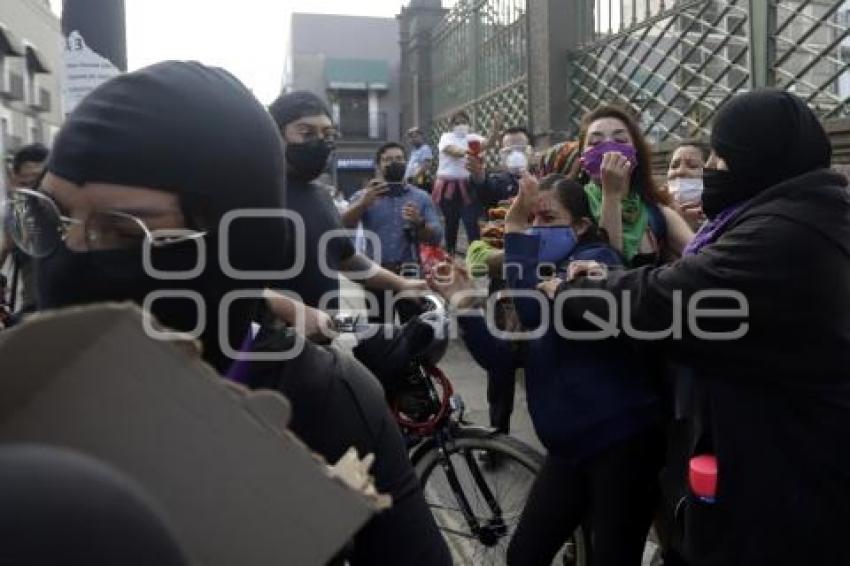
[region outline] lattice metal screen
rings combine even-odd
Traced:
[[[441,133],[448,131],[450,115],[459,110],[465,110],[472,118],[474,130],[485,135],[491,133],[493,116],[497,111],[503,113],[505,125],[524,125],[528,123],[527,49],[528,43],[526,28],[527,0],[460,0],[433,32],[434,49],[432,63],[434,91],[434,113],[436,117],[430,133],[431,143],[436,143]],[[492,147],[487,157],[492,160],[498,156]]]
[[[763,47],[754,41],[767,41],[767,85],[787,89],[803,97],[824,119],[850,115],[850,39],[847,34],[850,23],[850,0],[766,0],[765,34],[757,38],[748,0],[594,0],[589,2],[579,35],[584,41],[582,48],[568,56],[570,92],[570,119],[575,132],[584,113],[604,103],[615,103],[631,107],[639,118],[646,135],[653,142],[707,135],[710,121],[719,106],[738,91],[752,87],[750,51]]]
[[[787,89],[801,96],[826,119],[849,115],[850,79],[847,66],[850,59],[850,40],[848,36],[850,21],[850,2],[842,0],[816,0],[796,1],[784,0],[773,2],[776,20],[775,39],[775,59],[772,68],[777,86]]]
[[[506,127],[528,124],[528,88],[526,82],[523,78],[489,96],[484,97],[462,108],[473,117],[473,130],[488,137],[492,132],[492,120],[496,112],[502,113]],[[429,137],[433,148],[435,147],[442,133],[449,131],[450,127],[450,115],[444,115],[433,122]],[[487,154],[488,164],[497,165],[498,155],[497,148],[490,148]]]
[[[670,7],[671,2],[653,1],[595,0],[593,40],[569,58],[571,121],[576,132],[582,115],[604,103],[616,103],[633,109],[650,141],[659,142],[669,138],[678,139],[706,133],[709,120],[719,105],[749,83],[748,0],[715,1],[711,0],[681,1]],[[604,14],[611,14],[609,23]]]

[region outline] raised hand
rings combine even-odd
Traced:
[[[622,198],[628,193],[630,184],[632,170],[635,164],[630,162],[624,155],[618,152],[609,152],[604,155],[600,169],[602,189],[606,196]]]
[[[521,178],[519,184],[519,194],[512,204],[505,218],[505,232],[510,233],[523,232],[529,225],[529,219],[532,215],[539,200],[539,184],[536,178],[526,171]]]

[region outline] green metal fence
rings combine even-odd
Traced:
[[[632,108],[648,137],[653,143],[707,134],[711,118],[722,103],[739,91],[760,86],[776,86],[802,95],[825,119],[850,114],[850,90],[848,21],[850,2],[842,0],[590,0],[584,3],[576,32],[581,47],[568,55],[570,122],[574,134],[584,113],[604,103],[615,103]]]
[[[435,29],[432,36],[433,54],[432,58],[434,121],[431,128],[434,135],[446,130],[450,115],[459,110],[466,110],[472,117],[474,127],[485,132],[491,124],[493,113],[498,110],[505,115],[506,124],[526,124],[528,117],[527,70],[528,66],[527,13],[526,0],[460,0]]]

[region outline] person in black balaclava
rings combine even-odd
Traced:
[[[292,403],[291,430],[328,461],[336,462],[351,445],[362,455],[374,453],[376,489],[392,496],[393,507],[373,518],[355,538],[351,564],[448,564],[451,558],[423,498],[401,436],[375,378],[349,355],[306,342],[299,354],[289,361],[235,364],[228,349],[258,349],[250,340],[249,328],[257,308],[257,300],[237,300],[229,306],[227,319],[220,318],[219,307],[231,292],[262,291],[271,272],[289,268],[288,224],[279,217],[235,219],[227,227],[223,221],[242,210],[267,209],[278,213],[285,205],[284,159],[278,131],[264,107],[229,72],[189,62],[165,62],[115,78],[96,89],[71,113],[57,138],[45,176],[36,192],[22,193],[14,203],[13,235],[17,245],[37,258],[40,309],[127,299],[146,306],[165,326],[189,333],[206,318],[198,332],[207,362],[252,387],[272,388],[286,395]],[[263,344],[263,349],[291,350],[294,340],[292,332],[276,333],[277,344]],[[145,242],[150,244],[150,266],[144,267]],[[193,293],[194,300],[173,297],[174,292]],[[151,302],[153,292],[167,295]]]
[[[844,449],[850,437],[850,191],[845,177],[828,169],[831,155],[830,141],[814,113],[795,95],[773,90],[760,90],[736,96],[718,111],[711,138],[712,154],[705,172],[704,210],[709,219],[680,261],[664,267],[609,273],[606,280],[576,277],[570,282],[548,282],[541,287],[550,297],[576,290],[607,291],[629,307],[630,328],[645,331],[668,330],[674,318],[682,321],[683,333],[651,342],[690,370],[694,389],[688,398],[682,390],[676,409],[676,437],[667,460],[666,505],[674,526],[671,541],[693,565],[760,564],[850,564],[847,528],[850,523],[850,450]],[[715,494],[700,498],[688,484],[688,461],[697,454],[713,455],[717,464]],[[568,322],[580,319],[589,310],[610,319],[597,304],[574,295],[563,303],[563,315]],[[576,274],[590,266],[574,267]]]
[[[727,103],[714,122],[711,135],[711,148],[725,165],[706,168],[705,189],[703,200],[706,215],[710,218],[784,180],[793,178],[810,171],[829,167],[832,153],[830,142],[818,120],[801,99],[784,92],[773,90],[761,90],[746,96],[735,97]],[[788,132],[776,132],[776,120],[779,115],[793,129]]]

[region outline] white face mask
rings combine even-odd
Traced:
[[[668,186],[676,199],[680,204],[694,203],[698,203],[701,199],[704,187],[702,178],[689,178],[679,177],[668,182]]]
[[[470,129],[469,125],[465,124],[461,124],[454,126],[453,130],[455,135],[459,137],[466,137],[469,133]]]
[[[503,161],[505,168],[513,175],[522,175],[528,168],[529,162],[527,154],[523,151],[516,149],[512,150],[504,156]]]

